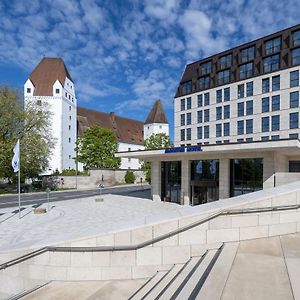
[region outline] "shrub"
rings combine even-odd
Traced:
[[[133,172],[129,170],[128,169],[125,175],[125,182],[128,183],[134,183],[135,181],[135,176]]]

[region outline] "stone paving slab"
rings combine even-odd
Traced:
[[[145,199],[115,195],[103,195],[104,202],[95,202],[96,197],[92,197],[73,200],[55,202],[51,203],[52,208],[49,213],[38,215],[31,213],[20,219],[17,216],[9,219],[0,224],[0,251],[28,248],[34,248],[71,240],[109,233],[116,231],[144,225],[150,219],[161,219],[179,217],[183,207],[175,204],[162,202],[158,203]],[[42,206],[47,208],[47,203]]]

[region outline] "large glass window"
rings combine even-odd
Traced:
[[[239,86],[238,84],[238,98],[243,98],[244,96],[244,84],[240,84]]]
[[[209,138],[209,126],[204,126],[204,137],[205,139]]]
[[[219,67],[220,69],[224,69],[230,67],[231,67],[232,63],[232,55],[230,54],[219,58]]]
[[[206,106],[210,105],[210,94],[209,93],[205,93],[204,96],[204,105]]]
[[[250,120],[246,120],[246,134],[252,134],[253,132],[253,119],[248,119]]]
[[[187,128],[186,131],[186,140],[191,140],[191,128]]]
[[[246,95],[247,97],[252,96],[253,96],[253,82],[248,82],[246,85]]]
[[[185,99],[181,99],[181,111],[185,110]]]
[[[244,63],[254,59],[255,53],[255,46],[254,46],[241,50],[241,59],[242,63]]]
[[[280,110],[280,95],[275,95],[277,96],[272,96],[272,111],[275,111]]]
[[[270,83],[269,78],[264,78],[266,79],[262,79],[262,93],[266,93],[270,91]]]
[[[230,159],[230,195],[231,197],[249,193],[257,191],[263,188],[263,158],[254,158],[250,159]]]
[[[216,107],[216,120],[221,120],[222,118],[222,107]]]
[[[237,104],[238,108],[237,106],[238,110],[238,117],[244,116],[244,102],[239,103]]]
[[[272,77],[272,91],[275,91],[280,90],[280,75]]]
[[[247,63],[240,66],[239,72],[240,76],[240,80],[252,77],[253,75],[253,63],[251,62],[252,63]]]
[[[293,49],[292,52],[292,65],[299,65],[300,63],[300,48],[296,48],[298,49]]]
[[[226,105],[225,107],[224,105],[224,119],[229,119],[230,117],[230,105]]]
[[[220,89],[221,90],[217,90],[216,93],[216,103],[221,103],[222,101],[222,90]]]
[[[270,108],[268,107],[270,107],[269,102],[269,97],[264,97],[266,98],[262,98],[262,113],[267,112],[269,112]]]
[[[185,114],[181,114],[180,118],[181,116],[181,126],[185,126]]]
[[[185,139],[185,129],[181,129],[181,141],[184,141]]]
[[[298,70],[290,72],[290,87],[294,87],[299,86],[299,71]]]
[[[203,121],[203,117],[202,119],[203,115],[202,111],[198,111],[197,114],[197,121],[198,123],[202,123]]]
[[[202,139],[202,127],[197,127],[197,139]]]
[[[229,136],[230,134],[230,123],[224,123],[224,136]]]
[[[281,38],[279,37],[274,39],[273,39],[266,42],[265,43],[265,51],[266,55],[272,54],[280,51],[281,42]]]
[[[187,100],[187,110],[190,109],[191,109],[191,97],[189,97],[185,100]]]
[[[299,106],[299,91],[295,91],[297,92],[291,92],[290,95],[290,108],[300,107]]]
[[[230,101],[230,88],[228,87],[229,88],[225,88],[224,91],[224,101]]]
[[[279,55],[275,55],[268,57],[264,58],[263,63],[264,61],[264,73],[266,73],[275,71],[279,70]]]
[[[187,113],[186,116],[186,125],[191,125],[191,113]]]
[[[207,110],[204,110],[204,122],[209,122],[209,109],[205,109]]]
[[[274,115],[276,116],[272,116],[272,131],[279,131],[280,129],[280,116],[278,115]]]
[[[290,113],[290,129],[294,129],[299,127],[299,116],[298,112],[294,112],[296,113]]]
[[[244,133],[244,122],[242,119],[241,121],[237,121],[237,134],[239,135],[243,135]]]
[[[203,62],[200,66],[201,75],[205,75],[211,73],[212,71],[212,62],[210,61],[208,62],[204,63]]]
[[[216,137],[221,137],[222,135],[222,124],[216,124]]]
[[[249,100],[251,101],[247,101],[246,104],[246,115],[252,115],[253,113],[253,100]]]
[[[197,96],[197,101],[198,107],[202,107],[203,105],[203,98],[202,94]]]
[[[188,94],[192,92],[192,81],[187,81],[189,82],[182,83],[181,86],[181,92],[184,94]]]
[[[200,77],[198,80],[198,85],[201,90],[208,89],[210,88],[210,77],[208,76],[202,76],[204,77]]]
[[[300,46],[300,30],[293,32],[293,46]]]
[[[270,128],[269,119],[269,117],[262,117],[261,121],[262,120],[261,128],[262,126],[262,132],[268,132]]]
[[[217,84],[220,85],[225,84],[230,82],[230,70],[223,70],[225,71],[221,71],[217,73]]]

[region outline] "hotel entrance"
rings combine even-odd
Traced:
[[[219,160],[195,160],[191,162],[191,192],[190,201],[192,206],[206,203],[218,200],[219,198]]]

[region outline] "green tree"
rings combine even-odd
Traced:
[[[11,162],[13,154],[13,148],[17,140],[20,139],[21,173],[21,178],[32,178],[36,177],[48,167],[50,154],[55,142],[52,136],[50,124],[51,114],[49,111],[48,106],[44,103],[37,104],[34,100],[27,102],[25,108],[23,108],[23,102],[21,99],[20,92],[5,86],[0,88],[0,172],[0,177],[11,179],[15,179],[15,175],[11,166]]]
[[[85,132],[77,141],[76,145],[77,157],[77,161],[83,163],[86,169],[95,168],[118,168],[121,162],[120,158],[115,157],[115,154],[118,150],[118,143],[116,138],[114,134],[111,130],[103,128],[97,125],[93,125],[85,131]]]
[[[134,183],[135,181],[135,176],[133,172],[129,170],[127,170],[125,176],[125,182],[128,183]]]
[[[158,134],[154,134],[144,141],[144,145],[146,150],[152,150],[164,148],[171,146],[171,141],[168,136],[164,133],[160,133]],[[146,180],[150,183],[151,181],[151,163],[148,161],[143,161],[143,162],[141,167],[145,175]]]

